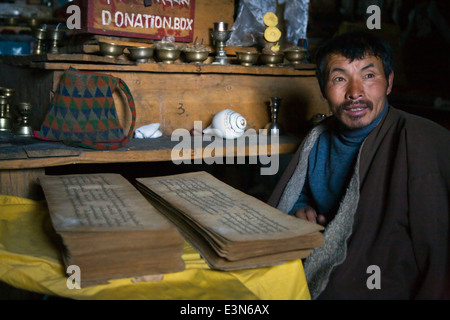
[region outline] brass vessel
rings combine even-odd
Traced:
[[[236,52],[237,58],[241,65],[246,66],[250,66],[255,64],[256,63],[257,63],[259,57],[259,53],[257,52]]]
[[[202,63],[209,57],[209,51],[192,51],[184,50],[184,55],[187,63],[195,63],[197,64]]]
[[[154,51],[154,47],[129,47],[127,48],[130,53],[129,55],[130,59],[131,59],[139,63],[143,63],[148,62],[148,61],[153,55]]]
[[[116,58],[122,55],[125,48],[125,46],[113,43],[105,42],[99,42],[100,53],[104,56],[111,58]]]
[[[284,59],[284,55],[281,53],[270,53],[272,54],[267,53],[263,53],[260,57],[261,57],[261,62],[267,66],[270,67],[275,67],[278,65],[283,63]]]
[[[292,65],[296,65],[301,64],[303,60],[306,56],[306,49],[297,47],[291,47],[293,48],[286,49],[284,52],[284,54],[286,58]]]
[[[62,39],[63,39],[64,33],[65,31],[61,29],[48,29],[46,33],[47,38],[50,42],[50,45],[49,52],[54,54],[58,54],[59,52],[59,44]]]
[[[214,22],[214,29],[210,32],[213,39],[215,43],[216,49],[216,55],[215,59],[213,63],[216,64],[221,64],[223,65],[228,64],[228,60],[225,49],[226,42],[228,41],[231,35],[232,31],[228,30],[228,23],[222,22]]]
[[[11,131],[13,126],[13,119],[11,109],[10,107],[13,94],[14,95],[15,90],[11,88],[0,87],[0,131]]]
[[[38,42],[33,52],[35,54],[43,54],[46,52],[45,47],[44,41],[47,37],[47,33],[46,35],[47,30],[43,28],[32,28],[32,36],[38,40]]]
[[[32,110],[32,108],[31,103],[27,102],[20,102],[17,106],[17,110],[20,114],[21,116],[21,120],[20,122],[15,129],[15,134],[19,136],[32,136],[33,134],[31,125],[29,123],[29,118],[31,114]]]
[[[266,134],[272,136],[277,135],[281,135],[283,134],[283,130],[281,126],[278,121],[278,117],[280,105],[282,99],[278,97],[271,97],[271,122],[268,123],[265,127],[266,131],[267,130]]]
[[[181,53],[181,49],[177,46],[163,46],[161,47],[157,47],[156,50],[156,55],[157,59],[163,63],[168,64],[173,64],[176,60],[180,58]]]
[[[7,117],[6,112],[6,107],[8,104],[8,97],[1,95],[0,98],[0,131],[11,131],[12,127],[12,121],[11,117]]]

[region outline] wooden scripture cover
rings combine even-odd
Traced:
[[[55,230],[61,237],[64,245],[64,252],[63,256],[66,265],[79,265],[84,283],[127,277],[180,271],[184,269],[184,264],[181,257],[184,244],[184,240],[174,225],[169,221],[140,194],[125,178],[118,174],[87,174],[79,175],[44,176],[40,180],[47,202],[52,223]]]
[[[313,248],[321,246],[323,239],[321,226],[290,216],[253,197],[246,194],[224,183],[204,171],[170,176],[149,178],[138,178],[138,187],[158,209],[179,227],[180,231],[198,250],[212,268],[227,270],[273,265],[286,261],[306,257]]]

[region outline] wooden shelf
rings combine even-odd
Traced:
[[[110,151],[100,151],[88,149],[70,147],[58,142],[46,142],[30,138],[13,137],[9,139],[0,140],[0,170],[30,169],[74,164],[93,163],[147,162],[172,161],[172,150],[176,147],[181,149],[181,144],[184,140],[171,141],[171,137],[164,136],[156,139],[133,139],[122,148]],[[295,151],[299,144],[300,140],[293,136],[280,136],[278,145],[270,144],[270,137],[262,136],[255,136],[250,139],[246,139],[245,146],[241,147],[237,142],[224,140],[220,151],[224,155],[234,157],[238,155],[253,156],[270,156],[276,154],[290,153]],[[197,141],[191,136],[191,148],[183,151],[186,161],[193,163],[195,159],[210,158],[215,155],[212,151],[215,145],[205,139],[203,142],[200,136]]]
[[[123,71],[130,72],[171,73],[223,74],[237,74],[275,76],[315,76],[315,64],[302,64],[295,66],[288,64],[282,64],[276,67],[270,67],[262,65],[244,66],[237,64],[230,58],[230,64],[222,65],[209,63],[199,64],[193,64],[180,62],[176,62],[172,64],[167,64],[151,60],[145,63],[137,63],[128,59],[124,56],[117,58],[111,58],[93,54],[54,54],[11,56],[0,56],[0,62],[11,65],[27,66],[47,70],[64,70],[71,67],[81,70]]]
[[[136,107],[136,128],[152,123],[159,123],[164,136],[156,139],[134,139],[121,149],[109,151],[100,151],[68,147],[61,143],[44,142],[30,138],[2,139],[5,135],[0,132],[0,193],[31,198],[39,198],[39,176],[45,174],[45,168],[77,164],[152,163],[172,160],[172,150],[181,141],[171,141],[170,137],[174,131],[181,128],[190,131],[198,120],[203,129],[212,122],[214,115],[227,107],[239,113],[247,119],[247,128],[257,130],[264,127],[270,120],[269,108],[270,97],[282,97],[282,105],[279,115],[279,123],[290,136],[280,136],[278,149],[273,145],[269,146],[263,141],[248,144],[244,147],[225,146],[216,150],[223,162],[229,164],[222,156],[236,157],[244,154],[246,163],[257,157],[293,153],[297,149],[309,119],[317,113],[328,113],[328,106],[321,96],[315,73],[315,65],[303,64],[298,66],[286,65],[271,67],[257,65],[248,67],[239,65],[230,58],[230,65],[219,65],[208,63],[198,65],[179,62],[172,64],[157,63],[153,61],[142,63],[131,62],[124,56],[118,59],[107,58],[94,53],[88,54],[83,53],[69,54],[55,54],[16,56],[0,56],[0,73],[8,76],[0,79],[0,86],[15,89],[15,103],[28,100],[33,106],[33,113],[30,122],[34,130],[38,130],[47,113],[48,107],[64,70],[72,67],[78,69],[110,74],[123,80],[132,92]],[[210,142],[203,141],[200,145],[194,144],[185,150],[186,162],[197,163],[216,163]],[[130,126],[131,119],[128,106],[119,92],[115,92],[115,104],[120,123],[125,130]]]
[[[0,80],[0,86],[15,88],[17,94],[15,98],[18,101],[28,101],[35,106],[31,120],[32,128],[37,130],[45,117],[47,109],[50,104],[51,92],[55,92],[62,72],[71,67],[84,71],[103,72],[121,79],[126,83],[133,95],[137,111],[136,128],[152,123],[160,123],[162,133],[169,136],[178,128],[192,129],[194,121],[201,121],[205,126],[210,123],[216,113],[226,108],[234,110],[244,116],[248,122],[248,128],[261,129],[269,120],[268,102],[272,96],[281,97],[283,101],[279,116],[279,122],[284,127],[286,132],[296,135],[303,130],[304,123],[318,113],[327,113],[328,107],[325,100],[321,98],[320,92],[315,74],[315,64],[302,64],[298,66],[282,65],[277,67],[257,66],[245,66],[234,64],[225,65],[176,63],[168,64],[151,62],[135,64],[115,64],[113,59],[91,54],[47,54],[43,55],[13,56],[0,56],[1,72],[12,76]],[[119,119],[125,129],[130,125],[130,115],[125,101],[117,95],[115,101]]]

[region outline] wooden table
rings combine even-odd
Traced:
[[[197,300],[309,300],[310,296],[301,259],[293,260],[276,266],[231,271],[227,272],[211,269],[192,246],[187,241],[181,257],[185,264],[185,270],[180,272],[157,275],[116,279],[104,284],[76,289],[71,289],[67,284],[70,273],[67,273],[63,262],[61,252],[52,240],[56,235],[51,228],[51,221],[44,203],[31,200],[0,195],[0,219],[2,223],[3,231],[0,235],[0,284],[5,283],[15,288],[45,295],[84,300],[127,300],[131,299],[166,300],[188,300],[185,304]],[[81,270],[81,282],[83,276]]]

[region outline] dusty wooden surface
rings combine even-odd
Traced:
[[[100,151],[66,146],[59,142],[45,142],[32,138],[13,138],[16,142],[9,139],[0,140],[0,172],[7,170],[40,168],[73,164],[100,163],[119,163],[170,161],[174,159],[174,149],[180,150],[177,156],[183,156],[185,160],[189,160],[209,158],[220,155],[234,157],[239,155],[254,156],[289,153],[294,152],[300,143],[299,138],[292,136],[279,136],[279,143],[272,146],[270,138],[264,137],[257,139],[245,139],[245,145],[234,141],[227,141],[220,139],[222,148],[215,148],[216,144],[212,144],[214,140],[187,138],[171,138],[169,135],[154,139],[133,139],[126,145],[119,149],[111,151]],[[181,150],[188,143],[189,147]]]

